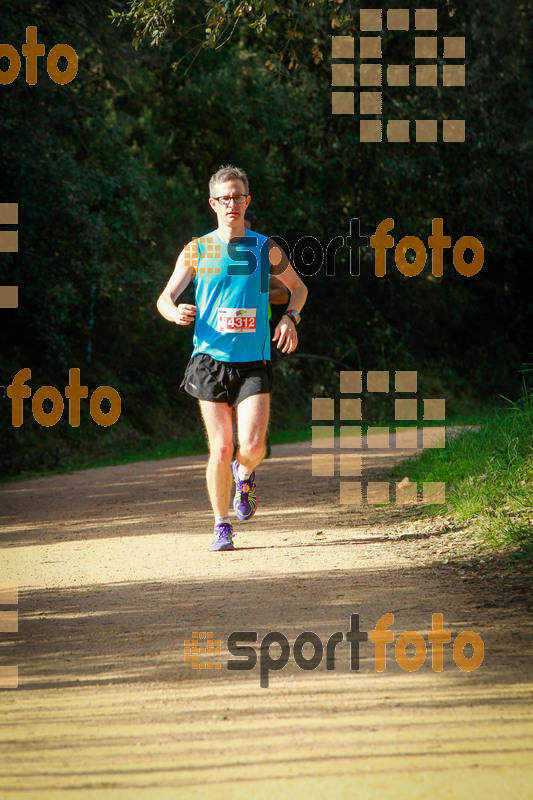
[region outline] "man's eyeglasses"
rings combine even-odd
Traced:
[[[213,199],[218,201],[221,205],[228,206],[232,199],[235,203],[240,204],[244,203],[247,199],[247,195],[239,194],[240,195],[215,197]]]

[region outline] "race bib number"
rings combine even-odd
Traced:
[[[256,328],[256,308],[242,308],[238,309],[226,308],[219,308],[217,316],[217,331],[223,333],[240,333],[255,332]]]

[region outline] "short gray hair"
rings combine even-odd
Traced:
[[[240,168],[231,165],[221,166],[211,177],[209,181],[209,195],[213,198],[216,184],[223,183],[230,180],[241,180],[243,183],[245,188],[245,192],[248,196],[249,189],[248,179],[246,173]]]

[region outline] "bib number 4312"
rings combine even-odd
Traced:
[[[256,308],[250,309],[219,309],[218,314],[218,321],[217,328],[218,332],[227,333],[238,333],[255,332],[256,328]]]

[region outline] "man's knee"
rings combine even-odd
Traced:
[[[265,437],[254,436],[250,438],[246,438],[242,441],[239,441],[239,450],[251,460],[258,460],[263,456],[266,448]]]
[[[222,463],[231,461],[233,455],[234,447],[233,441],[218,440],[210,446],[210,458],[218,462]]]

